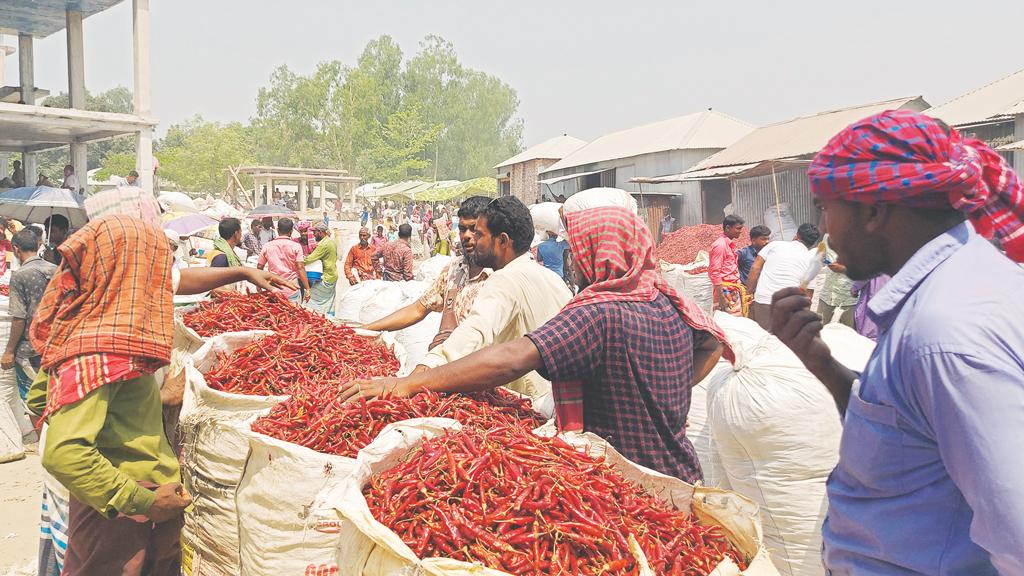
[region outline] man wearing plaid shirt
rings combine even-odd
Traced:
[[[526,336],[504,344],[489,347],[447,364],[403,378],[354,381],[342,394],[343,399],[375,396],[386,392],[402,396],[428,389],[443,392],[466,392],[483,390],[502,385],[534,370],[552,381],[559,430],[585,430],[603,437],[632,461],[689,482],[701,479],[700,466],[684,431],[692,384],[708,374],[722,353],[723,334],[694,304],[668,287],[657,270],[652,236],[645,223],[628,209],[602,206],[566,215],[566,226],[579,284],[585,288],[555,317]]]

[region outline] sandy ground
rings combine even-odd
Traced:
[[[35,561],[38,549],[40,504],[42,489],[42,480],[40,460],[38,454],[29,454],[26,458],[18,461],[0,464],[0,528],[0,576],[20,576],[35,573]]]

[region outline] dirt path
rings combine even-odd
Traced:
[[[35,563],[39,539],[40,502],[42,491],[41,465],[38,454],[29,454],[25,459],[14,462],[0,464],[0,537],[0,576],[21,576],[35,573]]]

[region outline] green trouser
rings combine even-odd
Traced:
[[[855,305],[843,307],[839,306],[835,306],[828,304],[823,301],[819,301],[818,312],[823,319],[823,323],[827,324],[834,321],[854,329],[854,321]],[[838,311],[838,319],[834,318]]]

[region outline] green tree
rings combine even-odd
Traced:
[[[375,163],[367,174],[368,179],[394,182],[424,176],[423,171],[429,167],[431,163],[422,157],[423,152],[436,138],[440,131],[440,125],[431,125],[426,122],[417,106],[411,106],[393,113],[377,135],[376,143],[370,148],[370,156]]]
[[[104,181],[113,176],[125,176],[131,171],[136,169],[136,157],[135,153],[116,152],[107,154],[103,160],[100,168],[95,176],[97,180]]]
[[[252,131],[239,123],[222,124],[203,121],[202,117],[197,116],[192,119],[169,127],[166,137],[158,143],[156,155],[160,162],[159,174],[162,180],[172,182],[185,191],[203,194],[216,194],[223,190],[227,182],[225,169],[229,166],[235,166],[252,163],[255,157]]]

